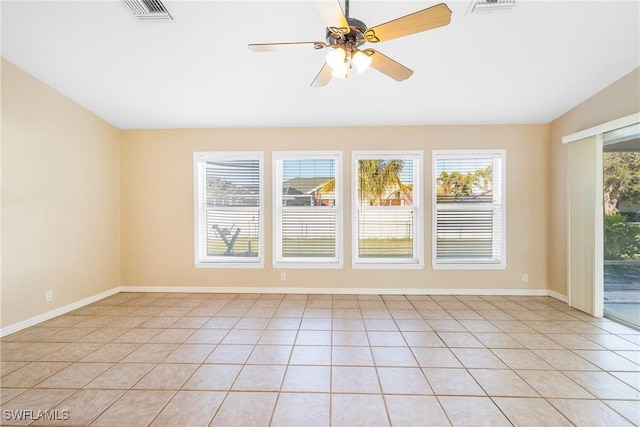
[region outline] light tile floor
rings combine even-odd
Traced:
[[[121,293],[0,340],[1,378],[0,425],[176,426],[304,425],[485,426],[624,426],[640,424],[640,332],[604,319],[593,318],[549,297],[222,294]]]

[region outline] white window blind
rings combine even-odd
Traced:
[[[353,156],[354,198],[353,220],[354,240],[353,262],[355,268],[381,268],[414,266],[419,267],[423,265],[421,227],[422,222],[420,185],[422,181],[421,168],[422,153],[413,151],[354,152]]]
[[[568,215],[567,234],[568,242],[567,276],[568,305],[598,317],[602,317],[604,308],[604,245],[603,172],[603,135],[596,135],[567,144],[567,203]]]
[[[478,268],[504,267],[505,240],[504,165],[505,154],[503,150],[494,151],[480,150],[475,151],[452,150],[434,152],[433,178],[434,188],[434,248],[433,252],[434,266],[446,266]]]
[[[274,193],[275,197],[274,210],[274,266],[283,267],[311,268],[324,267],[338,267],[342,266],[341,245],[341,154],[334,152],[274,152]]]
[[[195,185],[195,228],[196,264],[200,266],[226,266],[232,264],[261,266],[262,260],[262,224],[263,220],[262,207],[262,153],[236,153],[222,152],[220,153],[194,153]]]

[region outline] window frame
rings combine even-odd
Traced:
[[[194,264],[196,268],[264,268],[264,241],[265,237],[264,230],[264,157],[263,152],[253,151],[239,152],[222,151],[193,153],[194,180]],[[225,162],[238,160],[258,160],[259,178],[258,235],[258,257],[245,257],[211,256],[206,253],[207,239],[201,240],[200,230],[206,226],[206,187],[204,183],[205,164],[209,161]]]
[[[507,177],[506,149],[455,149],[453,150],[433,150],[432,155],[432,265],[434,270],[493,270],[506,269],[507,215],[506,185]],[[498,240],[500,245],[499,261],[481,261],[465,258],[449,259],[445,261],[437,259],[437,241],[438,237],[437,226],[438,203],[437,198],[437,162],[439,158],[465,158],[471,158],[497,158],[501,160],[500,193],[501,202],[484,203],[477,208],[501,208],[501,235]],[[473,210],[466,207],[464,210]],[[449,207],[455,204],[449,203]]]
[[[321,269],[338,269],[343,268],[343,197],[342,193],[343,183],[342,175],[343,166],[342,159],[343,155],[342,151],[276,151],[272,152],[273,190],[273,268]],[[334,209],[336,221],[335,228],[335,257],[307,257],[301,258],[283,257],[282,252],[282,235],[281,231],[282,225],[281,220],[283,211],[287,210],[282,204],[282,163],[286,160],[333,160],[335,164],[335,188],[334,193],[335,203],[333,207],[311,207],[307,209]]]
[[[423,190],[422,186],[424,169],[423,150],[363,150],[361,151],[352,151],[351,164],[352,168],[352,200],[351,204],[352,210],[352,269],[424,269],[424,215]],[[396,159],[414,161],[413,178],[413,198],[411,207],[397,206],[358,206],[359,196],[358,187],[359,183],[358,166],[358,161],[367,159],[391,160]],[[412,224],[413,258],[406,258],[368,257],[364,258],[359,256],[359,214],[362,210],[367,211],[384,210],[390,209],[400,211],[413,211],[413,219]]]

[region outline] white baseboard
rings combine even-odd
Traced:
[[[554,298],[562,302],[567,303],[568,301],[568,297],[557,292],[550,290],[547,291],[549,296]]]
[[[0,329],[0,338],[14,333],[67,313],[108,297],[120,292],[120,287],[116,287],[111,289],[75,302],[24,320],[7,326]]]
[[[396,289],[392,288],[320,288],[282,287],[194,287],[169,286],[120,286],[120,292],[127,292],[183,293],[230,293],[299,294],[361,294],[400,295],[493,295],[516,296],[550,296],[549,290],[543,289],[443,289],[409,288]]]
[[[405,289],[385,288],[320,288],[280,287],[192,287],[170,286],[119,286],[84,299],[27,319],[0,329],[0,338],[14,333],[93,303],[100,300],[121,292],[158,293],[223,293],[306,294],[361,294],[400,295],[479,295],[526,296],[549,296],[567,303],[567,297],[554,291],[543,289],[436,289],[414,288]]]

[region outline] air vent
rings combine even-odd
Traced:
[[[480,13],[503,12],[508,11],[512,9],[515,4],[515,0],[475,0],[471,2],[469,13]]]
[[[122,0],[124,4],[128,7],[135,17],[142,20],[172,20],[172,17],[162,2],[158,0]]]

